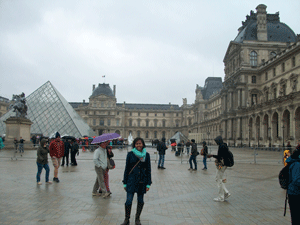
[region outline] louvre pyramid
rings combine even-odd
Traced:
[[[28,109],[27,114],[27,118],[31,120],[33,123],[31,127],[31,133],[38,134],[42,134],[45,136],[49,136],[57,131],[62,135],[64,134],[76,137],[81,137],[85,135],[89,136],[94,136],[96,135],[92,129],[88,125],[75,111],[73,108],[49,81],[48,81],[40,87],[26,98]],[[0,118],[0,134],[6,133],[6,126],[3,121],[12,116],[16,116],[12,109],[9,111]]]

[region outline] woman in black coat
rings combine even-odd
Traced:
[[[140,138],[136,138],[133,142],[132,147],[133,147],[132,151],[127,154],[126,163],[123,182],[125,191],[127,192],[127,196],[125,204],[125,221],[120,225],[126,225],[130,223],[130,218],[133,196],[134,198],[134,193],[137,193],[137,201],[138,199],[135,221],[135,225],[140,225],[140,217],[144,204],[144,195],[149,189],[152,182],[151,179],[151,168],[150,155],[146,152],[144,139]]]

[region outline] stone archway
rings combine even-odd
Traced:
[[[299,139],[300,141],[300,107],[298,107],[295,112],[295,136],[296,144]]]
[[[270,128],[269,123],[269,117],[267,113],[264,117],[263,122],[263,135],[261,135],[266,143],[267,139],[268,141],[270,136],[269,129],[270,131],[269,126]]]
[[[272,138],[275,142],[276,141],[278,136],[279,136],[279,130],[278,117],[279,117],[277,112],[275,112],[272,117],[272,128],[271,126],[272,132]]]
[[[255,138],[257,143],[256,143],[258,146],[259,148],[259,143],[261,135],[261,129],[260,131],[261,125],[260,120],[260,116],[257,116],[255,122],[256,129],[254,133],[256,134],[256,137]]]
[[[290,112],[287,110],[285,110],[283,114],[282,120],[284,128],[283,129],[283,139],[285,142],[290,139]]]

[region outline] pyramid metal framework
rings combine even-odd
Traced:
[[[31,127],[31,134],[42,134],[45,136],[50,136],[57,131],[62,135],[68,135],[73,136],[77,138],[86,135],[90,137],[96,135],[95,133],[89,126],[76,112],[73,108],[51,83],[52,82],[48,81],[26,98],[28,109],[27,114],[27,118],[31,120],[33,123]],[[6,130],[6,126],[4,122],[8,117],[16,116],[12,109],[9,111],[0,118],[0,134],[5,134]]]

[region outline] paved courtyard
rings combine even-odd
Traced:
[[[235,155],[235,165],[227,170],[226,176],[227,181],[226,185],[232,195],[226,202],[214,202],[213,198],[217,196],[214,161],[208,161],[208,171],[201,171],[203,165],[201,161],[202,157],[198,157],[198,171],[188,172],[187,156],[175,157],[173,152],[167,151],[165,166],[167,170],[158,170],[154,148],[147,148],[151,155],[152,165],[152,185],[149,192],[145,196],[145,204],[141,219],[143,225],[211,224],[290,224],[289,208],[286,217],[283,217],[285,191],[280,188],[277,177],[282,166],[280,152],[266,151],[257,151],[256,164],[254,162],[254,151],[250,149],[230,148]],[[126,195],[121,182],[123,175],[127,150],[114,149],[116,168],[109,172],[112,195],[106,199],[99,197],[92,197],[92,189],[96,175],[94,170],[91,152],[80,152],[77,167],[60,167],[59,172],[60,183],[54,183],[50,185],[45,184],[45,171],[43,170],[41,177],[42,185],[37,185],[35,179],[37,170],[36,162],[36,150],[26,150],[22,157],[18,156],[18,160],[11,160],[14,151],[0,150],[0,224],[120,224],[124,218],[124,204]],[[132,209],[131,224],[134,224],[134,218],[136,207],[136,195]],[[50,179],[53,179],[53,167],[50,163]],[[210,147],[211,152],[216,153],[216,147]]]

